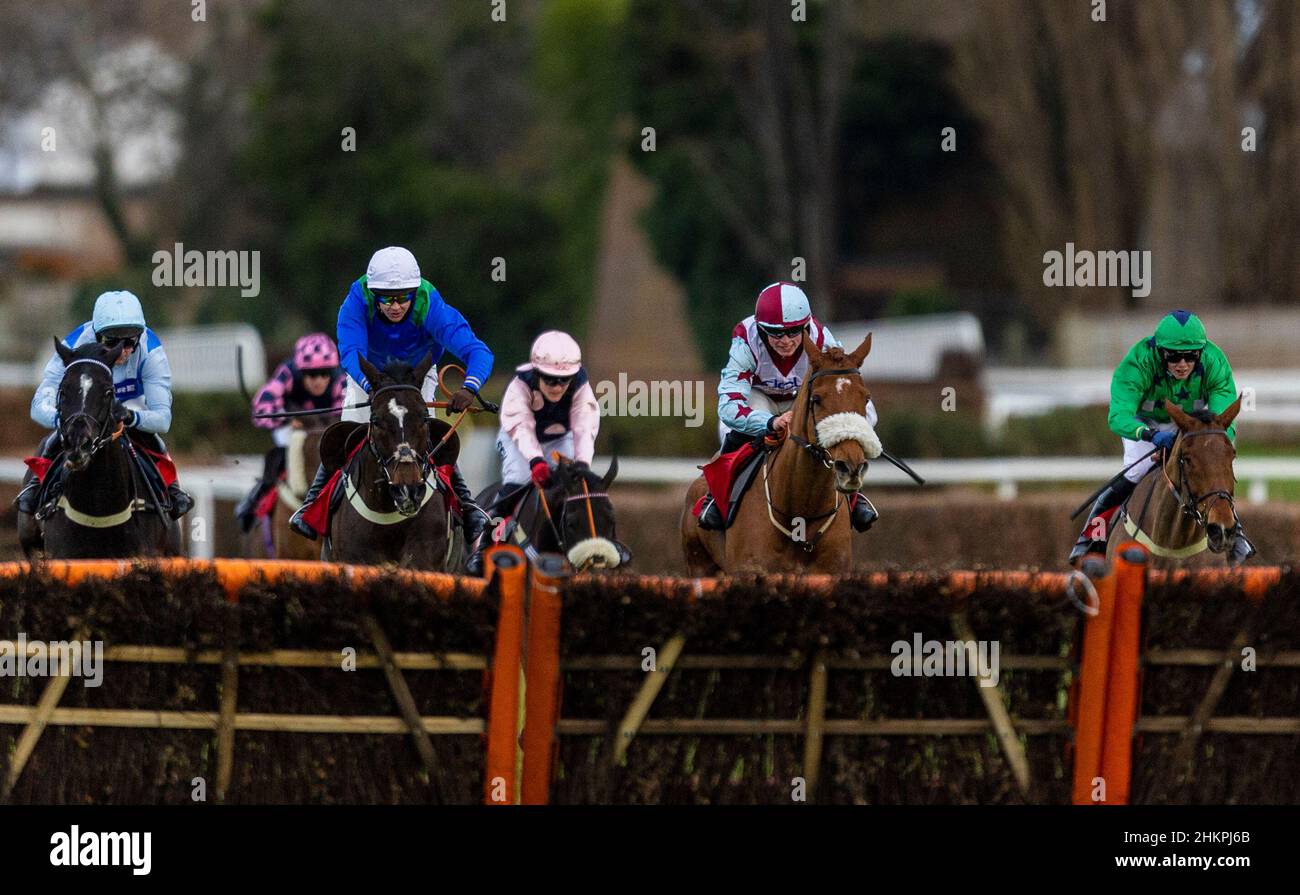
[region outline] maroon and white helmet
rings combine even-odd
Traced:
[[[812,314],[808,298],[802,289],[796,285],[786,282],[776,282],[764,288],[759,294],[755,307],[755,320],[760,328],[770,331],[783,330],[805,325],[811,320]]]
[[[294,367],[300,371],[332,369],[339,365],[339,354],[333,341],[327,334],[318,332],[302,336],[295,344],[293,358]]]

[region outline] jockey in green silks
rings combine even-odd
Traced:
[[[1108,427],[1122,439],[1125,465],[1133,464],[1118,483],[1109,485],[1097,498],[1068,560],[1074,566],[1090,553],[1104,553],[1111,522],[1138,482],[1156,466],[1158,455],[1141,459],[1155,448],[1171,449],[1179,431],[1163,406],[1166,399],[1191,414],[1203,411],[1218,415],[1238,398],[1232,368],[1222,350],[1207,338],[1205,326],[1195,314],[1179,309],[1162,318],[1153,336],[1141,339],[1130,349],[1112,375]],[[1230,561],[1241,562],[1256,552],[1244,534],[1238,534]],[[1235,423],[1226,429],[1228,438],[1235,441]]]

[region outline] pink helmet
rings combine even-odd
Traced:
[[[760,328],[771,330],[787,329],[807,324],[812,316],[809,300],[803,290],[796,285],[786,282],[778,282],[765,287],[759,294],[755,308],[755,319]]]
[[[298,371],[330,369],[337,367],[340,361],[338,352],[332,339],[324,333],[317,332],[305,335],[298,339],[294,346],[293,361],[294,366]]]
[[[580,370],[582,361],[580,348],[576,341],[568,334],[557,330],[543,332],[534,342],[530,352],[530,361],[534,369],[544,374],[559,377],[572,376]]]

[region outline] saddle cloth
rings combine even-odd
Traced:
[[[749,441],[734,451],[720,455],[701,468],[708,487],[708,493],[698,500],[691,511],[698,519],[707,497],[711,495],[722,512],[725,521],[724,528],[730,526],[744,494],[752,482],[760,464],[764,451],[759,441]]]

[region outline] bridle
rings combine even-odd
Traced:
[[[815,412],[813,382],[822,376],[835,375],[855,375],[861,378],[860,370],[849,368],[829,368],[815,371],[808,376],[808,392],[806,410],[806,415],[811,422],[814,435],[817,431],[818,423]],[[803,437],[794,433],[790,433],[786,436],[794,443],[806,452],[816,461],[828,469],[832,469],[832,460],[828,449],[819,443],[811,442]]]
[[[65,378],[73,366],[80,364],[93,364],[108,372],[110,384],[109,389],[110,399],[103,420],[85,411],[85,395],[83,394],[82,410],[65,417],[60,414],[59,433],[66,449],[68,440],[64,433],[65,426],[78,419],[83,418],[90,420],[95,426],[95,437],[90,440],[88,452],[92,456],[107,444],[117,440],[124,431],[124,424],[120,424],[111,431],[107,431],[112,413],[112,370],[106,363],[94,358],[82,358],[71,361],[65,368]]]
[[[559,525],[555,520],[545,493],[545,487],[539,486],[536,490],[548,525],[561,551],[566,553],[571,549],[563,533],[566,529],[565,523],[570,504],[581,500],[584,504],[591,538],[596,539],[602,537],[597,531],[592,506],[592,500],[601,499],[613,504],[607,492],[591,492],[584,474],[581,480],[583,494],[566,494],[561,504]],[[615,533],[611,532],[608,540],[615,541]]]
[[[768,476],[771,454],[763,459],[762,471],[765,497],[770,522],[781,533],[799,545],[810,554],[836,518],[842,502],[842,497],[838,489],[835,490],[835,502],[830,510],[813,516],[802,516],[807,524],[826,519],[810,538],[796,538],[792,529],[781,524],[776,518],[777,514],[793,519],[793,515],[775,507],[772,500]],[[815,412],[813,382],[819,377],[833,375],[861,375],[859,370],[851,368],[828,368],[811,372],[807,381],[806,418],[810,420],[814,436],[819,427]],[[819,443],[811,441],[795,433],[788,433],[786,437],[829,471],[834,466],[828,449]]]
[[[1187,458],[1180,448],[1177,459],[1178,465],[1178,482],[1176,486],[1169,478],[1168,473],[1163,463],[1162,470],[1169,487],[1176,497],[1181,511],[1193,520],[1198,527],[1205,527],[1207,523],[1206,514],[1213,505],[1213,501],[1202,511],[1201,504],[1208,500],[1226,500],[1232,513],[1235,529],[1240,529],[1240,521],[1235,508],[1234,495],[1225,489],[1211,490],[1198,495],[1191,491],[1188,481],[1186,466]],[[1227,438],[1226,429],[1215,428],[1181,432],[1181,439],[1210,435],[1222,435]]]
[[[394,456],[386,458],[380,455],[374,440],[374,429],[373,424],[367,433],[366,440],[367,447],[379,466],[382,476],[377,482],[385,484],[390,488],[395,487],[391,478],[390,466],[397,462]],[[400,390],[413,390],[421,396],[421,412],[427,420],[428,414],[423,405],[423,391],[416,385],[399,384],[381,387],[371,395],[371,414],[373,419],[376,407],[380,406],[379,396],[386,392]],[[431,470],[429,454],[421,447],[416,451],[419,460],[421,479],[427,479]]]

